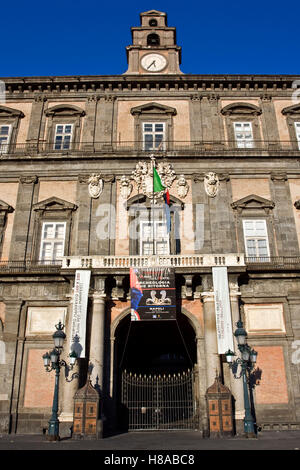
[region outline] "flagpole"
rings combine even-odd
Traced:
[[[152,164],[152,205],[151,209],[152,227],[152,235],[153,243],[152,241],[153,249],[153,255],[155,255],[155,246],[154,233],[155,235],[154,226],[154,174],[155,162],[155,158],[154,154],[151,154],[150,157]]]

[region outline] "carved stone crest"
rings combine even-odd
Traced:
[[[210,197],[214,197],[217,195],[219,188],[220,182],[219,184],[219,179],[217,174],[213,172],[208,172],[204,177],[204,184],[205,190],[208,196]]]
[[[179,176],[177,183],[177,188],[178,196],[183,199],[185,198],[189,190],[189,186],[186,180],[184,175],[183,174]]]
[[[151,199],[154,199],[155,203],[159,199],[163,197],[164,191],[157,192],[153,193],[153,164],[154,163],[150,162],[141,161],[137,163],[136,168],[132,173],[132,177],[136,184],[139,189],[140,187],[144,195]],[[162,183],[166,188],[170,188],[172,184],[176,177],[176,175],[171,164],[166,162],[161,162],[157,164],[156,169],[160,177]]]
[[[120,186],[120,193],[122,198],[126,200],[128,199],[132,191],[133,187],[128,178],[124,175],[121,177]]]
[[[92,174],[88,180],[89,185],[88,187],[89,193],[91,198],[98,198],[101,194],[103,190],[103,180],[102,180],[100,175],[98,174]]]

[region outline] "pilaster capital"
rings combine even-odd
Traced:
[[[37,183],[38,181],[38,177],[35,175],[31,175],[33,176],[20,176],[19,179],[20,183],[25,184],[30,184],[32,185]]]
[[[287,179],[287,174],[284,172],[271,172],[271,180],[274,181],[287,181],[288,177]]]
[[[90,175],[78,175],[78,181],[79,183],[88,184],[89,182]]]
[[[97,304],[105,305],[105,301],[107,300],[107,297],[104,291],[94,291],[91,295],[93,302],[94,305]]]
[[[214,297],[214,292],[212,291],[208,291],[206,292],[202,292],[201,294],[201,298],[203,302],[203,303],[208,302],[214,302],[215,296]]]

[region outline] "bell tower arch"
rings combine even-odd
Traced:
[[[127,51],[128,69],[124,74],[146,74],[150,75],[161,74],[182,74],[179,68],[181,61],[181,47],[176,44],[176,27],[167,27],[167,17],[166,13],[155,10],[151,10],[140,14],[141,26],[131,28],[132,38],[132,45],[127,46],[126,51]]]

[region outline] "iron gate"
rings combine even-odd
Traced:
[[[164,375],[141,375],[134,374],[125,370],[122,374],[122,404],[127,409],[128,417],[128,430],[172,430],[185,429],[189,430],[194,429],[194,421],[195,411],[193,387],[193,372],[190,370],[174,374]]]

